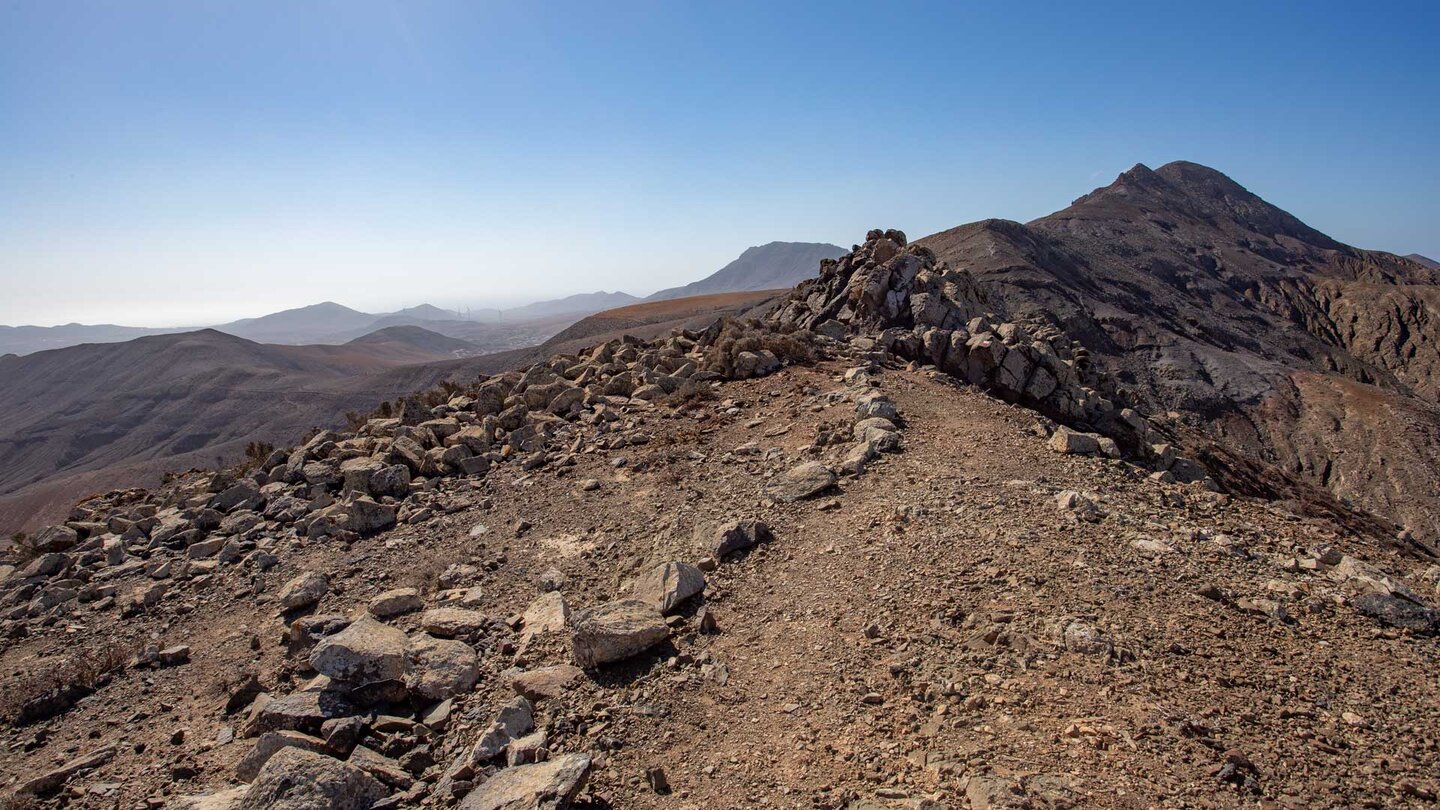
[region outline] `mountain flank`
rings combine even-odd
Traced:
[[[1018,319],[1051,324],[1085,344],[1095,362],[1132,401],[1154,411],[1185,413],[1198,433],[1326,487],[1339,496],[1432,538],[1440,531],[1440,502],[1421,483],[1440,462],[1440,451],[1430,437],[1440,426],[1440,271],[1389,253],[1352,248],[1310,228],[1213,169],[1178,161],[1154,170],[1139,165],[1063,210],[1026,224],[994,220],[966,225],[919,240],[942,260],[969,271],[995,307]],[[1346,443],[1361,435],[1374,436],[1378,444],[1344,453]],[[1302,422],[1316,430],[1296,432]]]
[[[1430,269],[1440,270],[1440,262],[1423,255],[1417,253],[1407,254],[1404,258],[1408,259],[1424,266]]]
[[[431,386],[455,373],[440,361],[474,352],[470,345],[412,327],[394,327],[341,346],[288,346],[259,344],[213,330],[142,338],[122,343],[85,345],[24,356],[0,358],[0,409],[0,454],[7,462],[0,471],[0,525],[12,531],[37,525],[36,521],[64,514],[76,498],[116,486],[157,483],[162,472],[235,461],[251,442],[285,443],[314,426],[343,424],[346,411],[370,411],[381,401]]]
[[[744,292],[788,288],[814,275],[821,260],[837,258],[845,253],[844,249],[828,243],[777,242],[746,249],[739,257],[706,278],[681,286],[658,291],[646,299],[652,301],[728,292]]]

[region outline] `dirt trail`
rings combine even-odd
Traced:
[[[1252,505],[1148,482],[1119,464],[1058,457],[1047,449],[1026,412],[913,375],[889,374],[884,387],[907,417],[906,450],[850,483],[835,500],[774,509],[775,545],[721,571],[712,604],[724,632],[702,650],[728,669],[728,681],[670,690],[662,710],[639,716],[626,737],[647,741],[616,756],[622,773],[662,764],[684,807],[840,806],[854,797],[891,796],[964,807],[967,776],[1025,787],[1014,806],[1252,806],[1261,793],[1296,807],[1391,805],[1407,779],[1426,782],[1425,765],[1436,761],[1433,714],[1436,689],[1434,643],[1389,638],[1361,619],[1318,605],[1293,628],[1199,596],[1209,584],[1245,597],[1312,586],[1280,573],[1265,555],[1324,538],[1325,531]],[[1097,524],[1072,521],[1056,507],[1055,494],[1070,488],[1092,493],[1110,514]],[[1103,637],[1104,652],[1067,652],[1052,643],[1051,624],[1079,621]],[[1232,749],[1245,753],[1258,777],[1254,796],[1211,775]],[[1131,537],[1173,538],[1177,550],[1151,560],[1136,552]],[[675,807],[675,799],[641,794],[622,806]]]

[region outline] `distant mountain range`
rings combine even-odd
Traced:
[[[1405,258],[1412,260],[1430,269],[1440,270],[1440,262],[1423,255],[1416,253],[1412,253],[1405,256]]]
[[[76,497],[113,487],[156,483],[160,472],[236,461],[249,441],[289,442],[311,426],[341,426],[346,410],[368,412],[383,400],[432,386],[441,379],[496,372],[623,333],[652,336],[678,326],[692,326],[724,313],[740,314],[774,296],[763,291],[792,286],[792,278],[816,275],[821,257],[838,254],[839,247],[775,243],[751,249],[717,273],[679,290],[718,289],[725,293],[677,299],[675,290],[663,291],[649,301],[621,292],[595,292],[470,316],[426,304],[377,316],[329,301],[196,331],[133,328],[120,326],[0,327],[0,376],[0,528],[12,530],[62,516]],[[814,258],[808,270],[798,266],[807,255]]]
[[[412,326],[387,327],[341,346],[290,346],[261,344],[214,330],[150,336],[124,342],[78,346],[0,360],[0,505],[0,526],[19,527],[30,515],[62,513],[80,495],[113,487],[156,482],[161,471],[236,461],[250,441],[289,442],[311,427],[342,425],[346,410],[370,411],[381,402],[437,383],[457,368],[456,356],[471,349],[469,344]]]
[[[707,277],[681,287],[669,288],[644,298],[617,291],[578,294],[507,309],[487,309],[465,314],[425,304],[383,314],[362,312],[331,301],[207,327],[217,331],[262,343],[297,345],[315,344],[340,345],[387,327],[413,326],[472,344],[474,352],[496,352],[536,345],[584,316],[648,300],[662,300],[706,294],[788,288],[817,272],[820,259],[837,257],[845,251],[831,244],[773,242],[746,250],[740,257]],[[0,353],[21,355],[88,343],[111,343],[149,336],[193,331],[199,327],[148,328],[113,325],[68,324],[60,326],[0,326]]]

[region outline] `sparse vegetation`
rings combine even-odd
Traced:
[[[256,468],[267,459],[275,450],[274,445],[268,442],[258,441],[250,441],[245,448],[245,461],[240,465],[242,470],[248,470]]]
[[[719,334],[705,352],[705,370],[719,373],[729,377],[735,376],[739,356],[747,352],[756,353],[767,349],[783,364],[801,364],[813,362],[817,355],[814,345],[800,333],[792,331],[780,331],[774,325],[753,320],[726,318],[722,322]]]
[[[37,667],[10,681],[0,688],[0,721],[12,725],[25,725],[67,712],[77,701],[91,694],[106,683],[115,672],[124,668],[134,653],[129,646],[116,640],[95,646],[81,648],[63,658],[47,661],[45,666]]]
[[[24,563],[34,559],[37,553],[31,544],[31,537],[23,531],[18,531],[10,536],[10,547],[7,552],[11,559],[18,563]]]
[[[708,382],[692,380],[686,380],[680,387],[666,397],[665,402],[672,407],[680,408],[716,399],[716,395],[713,386]]]
[[[0,796],[0,810],[38,810],[44,806],[39,799],[27,794],[8,794]]]

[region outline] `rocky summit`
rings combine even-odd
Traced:
[[[422,393],[234,468],[174,474],[160,488],[115,491],[78,503],[67,520],[22,539],[1,571],[0,778],[10,807],[229,808],[850,808],[1432,807],[1440,794],[1440,567],[1417,466],[1429,457],[1418,435],[1376,438],[1375,456],[1338,457],[1324,475],[1310,463],[1354,426],[1383,433],[1400,412],[1433,410],[1425,267],[1331,241],[1202,166],[1134,170],[1061,214],[1029,225],[991,221],[917,241],[881,228],[767,308],[653,339],[621,338],[473,382]],[[1367,398],[1392,410],[1309,431],[1326,396]],[[1374,295],[1412,302],[1378,327]],[[1366,481],[1372,460],[1394,451],[1384,485]]]

